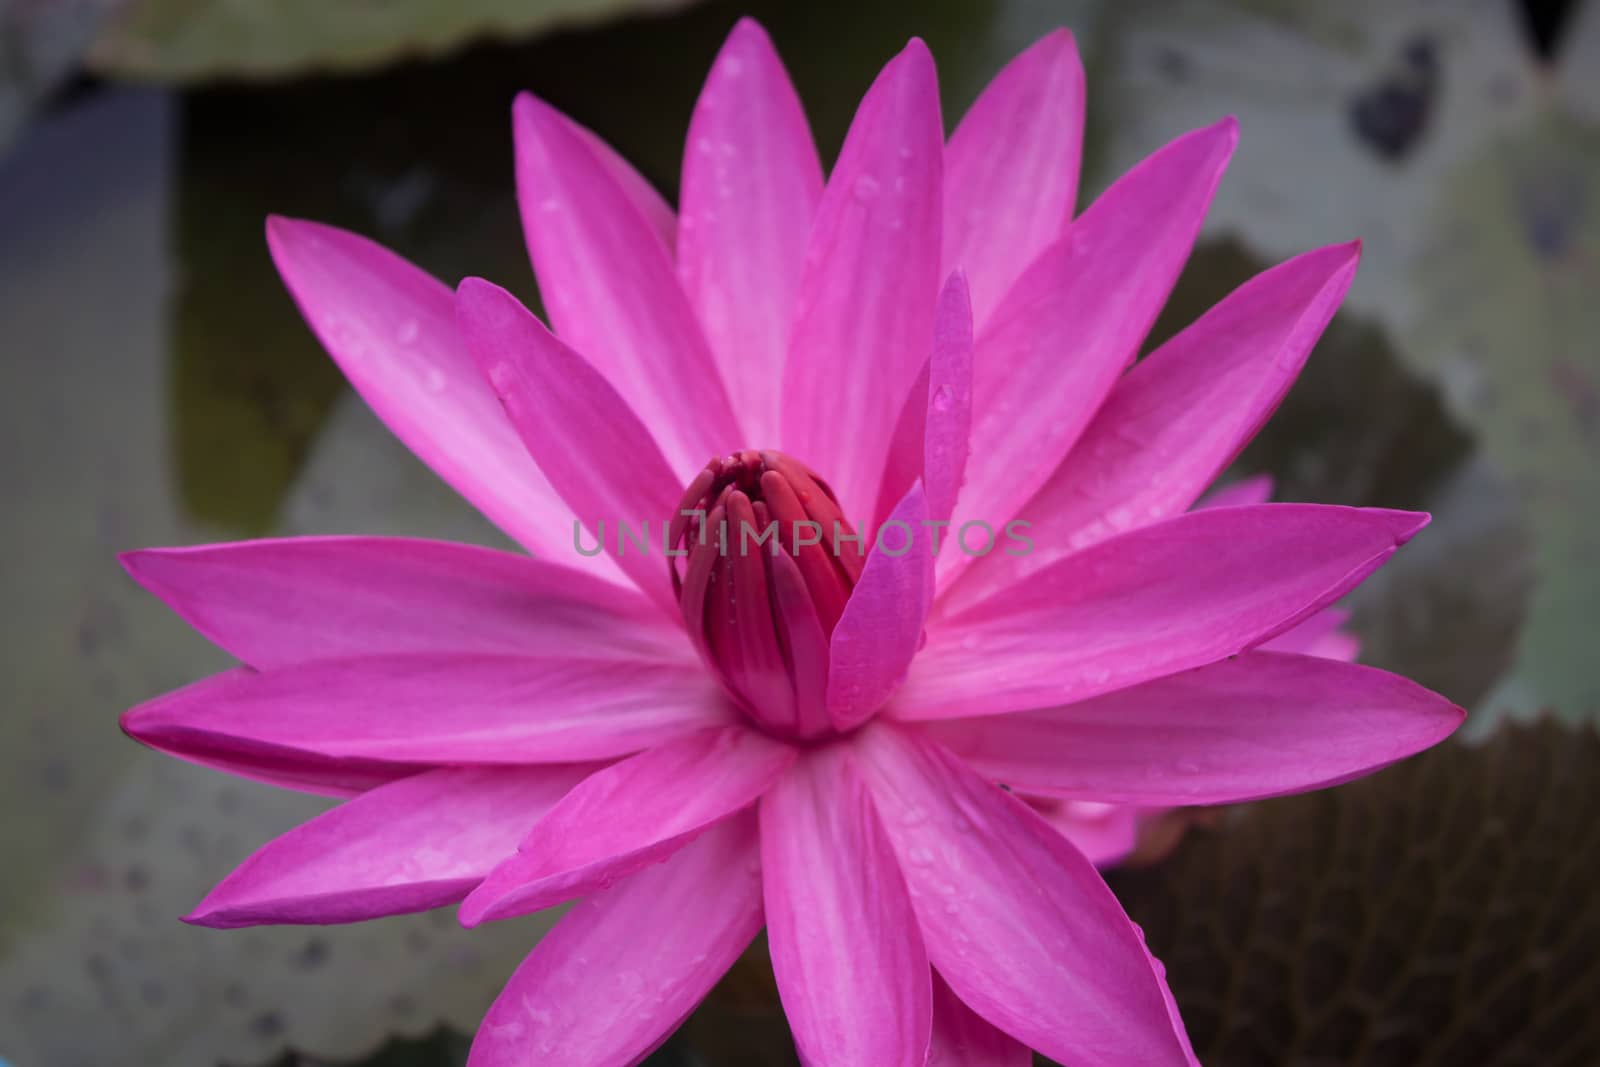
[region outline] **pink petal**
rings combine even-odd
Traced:
[[[333,797],[352,797],[431,769],[429,763],[352,757],[331,757],[284,745],[228,736],[181,723],[164,725],[145,721],[150,703],[125,712],[120,724],[125,733],[144,745],[190,763],[280,788]],[[195,684],[202,687],[215,681]]]
[[[321,815],[268,843],[222,881],[184,921],[228,929],[265,923],[343,923],[430,909],[459,901],[508,854],[539,816],[596,767],[589,764],[497,769],[446,768],[425,772],[372,790]]]
[[[425,652],[564,654],[582,658],[640,658],[671,663],[692,659],[680,628],[668,623],[635,592],[555,564],[468,545],[396,538],[352,537],[306,537],[130,552],[120,558],[131,575],[209,639],[253,667],[267,669],[307,660]]]
[[[761,882],[754,813],[726,820],[671,857],[577,903],[537,945],[490,1008],[475,1038],[467,1067],[621,1067],[639,1062],[679,1025],[750,943],[762,926]]]
[[[1297,626],[1257,646],[1259,650],[1317,655],[1347,662],[1354,660],[1359,643],[1353,636],[1338,632],[1349,622],[1350,611],[1340,608],[1329,608],[1312,616]]]
[[[677,243],[678,221],[671,207],[654,186],[601,137],[585,127],[564,116],[560,116],[593,153],[627,199],[644,217],[670,255]]]
[[[1125,533],[1061,560],[1012,587],[962,610],[942,612],[929,622],[928,639],[894,705],[895,715],[910,719],[932,719],[991,714],[1070,703],[1222,659],[1274,637],[1334,601],[1365,578],[1428,521],[1419,513],[1300,504],[1268,504],[1197,511]]]
[[[1084,73],[1072,34],[1063,28],[1047,35],[1011,62],[986,88],[958,125],[945,152],[946,175],[944,257],[945,270],[966,269],[972,282],[974,310],[981,325],[1028,264],[1063,232],[1075,209],[1084,116]]]
[[[1082,801],[1063,801],[1052,798],[1028,796],[1024,798],[1048,823],[1065,836],[1096,867],[1103,868],[1113,865],[1128,857],[1138,844],[1140,808],[1133,805],[1113,805]]]
[[[1272,496],[1274,485],[1272,475],[1258,474],[1212,490],[1194,504],[1195,508],[1250,506],[1268,502]]]
[[[678,247],[678,275],[703,327],[748,444],[761,445],[779,440],[781,382],[807,241],[823,185],[822,170],[801,103],[767,34],[753,19],[740,19],[715,61],[697,103],[689,129],[680,196],[683,220]]]
[[[936,970],[933,975],[933,1029],[927,1067],[1031,1067],[1033,1059],[1031,1050],[984,1020],[963,1003]]]
[[[571,512],[530,459],[488,385],[457,337],[453,296],[443,284],[377,244],[344,231],[314,223],[274,217],[267,224],[268,245],[278,269],[308,323],[354,387],[390,429],[435,472],[523,546],[537,554],[556,556],[567,550]],[[621,580],[610,560],[575,558],[572,565],[613,580]]]
[[[848,731],[863,722],[887,700],[901,684],[919,647],[932,595],[933,557],[926,502],[920,482],[914,484],[877,534],[877,540],[830,639],[827,702],[830,717],[838,731]]]
[[[947,525],[964,478],[970,442],[973,360],[972,312],[965,277],[959,270],[948,278],[936,308],[932,354],[901,409],[887,460],[875,514],[885,519],[915,481],[922,479],[928,498],[930,521]]]
[[[1248,652],[1230,659],[1059,708],[928,724],[929,736],[941,742],[985,776],[1026,792],[1115,803],[1161,806],[1226,803],[1304,791],[1338,783],[1373,771],[1438,743],[1455,730],[1466,713],[1443,698],[1395,674],[1321,658],[1274,652]]]
[[[1136,353],[1181,270],[1237,140],[1237,125],[1230,119],[1177,139],[1124,175],[1027,268],[982,327],[976,343],[971,457],[967,465],[968,480],[952,520],[957,532],[968,522],[998,527],[1021,515],[1022,508],[1065,458]],[[938,566],[943,585],[974,558],[965,552],[942,553]]]
[[[860,105],[818,208],[806,253],[794,331],[785,366],[783,448],[821,472],[840,496],[845,517],[857,525],[869,520],[896,418],[929,350],[939,278],[942,136],[937,83],[932,57],[921,40],[914,40],[882,72]]]
[[[930,960],[958,997],[992,1024],[1045,1055],[1065,1063],[1114,1067],[1185,1063],[1181,1043],[1168,1016],[1162,987],[1137,932],[1091,864],[1021,801],[986,782],[943,749],[904,729],[879,723],[864,730],[855,751],[906,878]]]
[[[704,671],[694,666],[523,657],[408,654],[403,656],[311,662],[260,674],[244,669],[220,674],[140,705],[124,715],[123,728],[142,743],[178,755],[219,751],[407,764],[568,762],[616,758],[731,719],[732,713]]]
[[[770,950],[779,993],[803,1063],[923,1067],[928,1057],[931,1006],[929,965],[898,865],[871,801],[843,749],[837,747],[817,751],[796,764],[760,802],[761,849]]]
[[[1360,247],[1352,244],[1313,251],[1261,274],[1239,288],[1119,380],[1084,435],[1022,512],[1038,550],[1024,558],[996,553],[974,564],[953,598],[977,597],[1034,573],[1058,559],[1125,530],[1184,512],[1255,434],[1281,401],[1346,292],[1356,269]],[[1271,485],[1249,480],[1223,491],[1210,503],[1228,506],[1262,502]]]
[[[535,911],[610,885],[613,881],[665,859],[712,826],[757,800],[794,760],[794,750],[741,725],[705,731],[662,744],[597,773],[572,792],[531,829],[515,854],[508,856],[463,903],[459,917],[465,926]]]
[[[499,397],[528,450],[591,534],[600,540],[619,566],[670,618],[679,618],[665,561],[655,548],[664,550],[665,528],[677,512],[682,489],[651,434],[622,396],[583,357],[558,340],[508,292],[483,280],[468,278],[459,286],[458,305],[462,335]],[[628,541],[629,531],[642,537],[644,545]]]
[[[517,98],[514,113],[518,193],[525,235],[547,314],[557,334],[594,364],[595,369],[654,430],[681,487],[711,456],[742,448],[735,419],[700,328],[678,282],[671,256],[641,213],[563,116],[526,93]]]
[[[1343,662],[1354,662],[1359,656],[1362,646],[1361,640],[1352,634],[1341,632],[1328,633],[1314,646],[1306,650],[1308,654]],[[1274,642],[1266,642],[1263,647],[1272,646]]]
[[[787,642],[787,660],[793,677],[796,733],[802,737],[819,737],[832,731],[826,700],[830,650],[828,636],[817,613],[817,609],[798,566],[787,552],[778,552],[771,557],[772,607],[775,619],[782,623]]]

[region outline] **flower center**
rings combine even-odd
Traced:
[[[784,736],[815,737],[831,731],[825,704],[829,639],[864,563],[863,545],[841,512],[831,488],[806,466],[779,452],[748,450],[713,460],[688,486],[668,532],[675,558],[668,561],[673,587],[689,632],[703,658],[742,709],[764,728]]]

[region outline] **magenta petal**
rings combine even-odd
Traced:
[[[514,106],[518,195],[525,235],[549,321],[561,338],[591,361],[598,372],[653,429],[681,486],[712,456],[742,447],[732,410],[696,318],[680,286],[671,256],[648,222],[566,118],[528,94],[522,94]]]
[[[923,1067],[927,1059],[930,1029],[930,970],[899,867],[871,801],[843,748],[817,750],[794,765],[762,800],[759,810],[766,913],[773,969],[780,996],[803,1062],[810,1064],[858,1064],[876,1067]]]
[[[963,1002],[1016,1039],[1062,1063],[1119,1067],[1186,1063],[1182,1045],[1140,936],[1092,865],[1020,800],[988,783],[946,751],[909,730],[879,723],[864,731],[855,752],[904,872],[931,962]]]
[[[512,853],[527,828],[596,766],[568,765],[494,769],[445,768],[422,773],[369,791],[286,833],[257,851],[213,890],[184,921],[206,926],[228,928],[268,923],[343,923],[430,909],[459,901],[503,858]]]
[[[1033,1053],[1024,1045],[990,1024],[964,1004],[936,971],[933,975],[933,1027],[927,1067],[1032,1067]]]
[[[973,361],[972,310],[964,274],[958,270],[947,279],[936,308],[932,354],[900,411],[879,491],[876,515],[885,519],[915,481],[922,479],[928,499],[929,519],[936,524],[948,523],[963,481],[970,443]]]
[[[272,217],[267,224],[268,244],[278,269],[308,323],[354,387],[396,436],[457,491],[532,553],[554,556],[568,545],[571,512],[525,452],[494,395],[458,338],[452,293],[443,284],[377,244],[351,233],[315,223]],[[577,558],[570,562],[594,574],[621,580],[610,560]]]
[[[706,731],[660,745],[614,765],[586,780],[533,827],[514,854],[505,859],[464,902],[459,913],[464,926],[529,913],[610,885],[613,881],[664,859],[721,820],[754,802],[794,760],[794,750],[741,725]]]
[[[626,198],[645,218],[649,226],[661,240],[662,247],[671,254],[677,243],[678,221],[671,207],[651,183],[602,138],[587,128],[565,117],[561,116],[601,163]]]
[[[1065,836],[1096,867],[1105,868],[1126,859],[1134,850],[1138,843],[1140,808],[1133,805],[1121,805],[1030,796],[1025,799],[1046,821]]]
[[[761,880],[755,815],[751,812],[726,820],[668,859],[577,903],[535,947],[489,1010],[475,1038],[467,1067],[620,1067],[638,1063],[679,1025],[750,943],[762,926]]]
[[[809,239],[795,323],[783,379],[784,421],[782,447],[825,475],[840,498],[845,518],[858,525],[869,521],[896,418],[929,350],[939,278],[942,142],[937,80],[932,58],[923,42],[914,39],[882,72],[861,103],[823,195]]]
[[[230,736],[180,722],[146,721],[154,718],[147,703],[131,710],[123,715],[120,725],[127,735],[151,748],[190,763],[284,789],[332,797],[352,797],[433,768],[429,762],[323,755],[286,745]],[[215,679],[194,684],[190,687],[215,685]]]
[[[929,733],[987,777],[1026,792],[1115,803],[1160,806],[1228,803],[1309,790],[1342,782],[1385,766],[1440,742],[1458,727],[1466,713],[1442,697],[1406,679],[1374,668],[1288,653],[1247,652],[1234,658],[1059,708],[928,724]]]
[[[877,533],[877,542],[830,638],[827,707],[835,728],[841,731],[852,729],[871,716],[898,688],[921,644],[923,627],[932,597],[933,561],[927,506],[920,481],[914,485]]]
[[[120,557],[131,575],[209,639],[252,667],[267,669],[309,660],[423,652],[569,655],[580,658],[639,658],[669,662],[686,661],[683,633],[630,590],[548,562],[463,544],[396,538],[356,537],[305,537],[131,552]]]
[[[1043,38],[1011,62],[985,89],[952,134],[945,155],[946,206],[944,225],[944,269],[964,268],[971,278],[974,311],[981,325],[1025,267],[1066,228],[1075,207],[1084,117],[1084,72],[1071,32],[1059,29]]]
[[[1122,531],[1184,512],[1262,426],[1281,401],[1347,291],[1358,265],[1359,247],[1351,243],[1310,252],[1254,277],[1121,377],[1079,441],[1020,514],[1029,524],[1036,551],[1023,557],[995,553],[975,563],[951,597],[963,603],[1032,574],[1060,558]],[[1209,504],[1231,506],[1263,502],[1271,488],[1252,479],[1221,491]]]
[[[901,719],[932,719],[984,715],[1065,704],[1220,660],[1278,635],[1339,598],[1378,567],[1428,520],[1416,513],[1302,504],[1265,505],[1201,510],[1125,533],[1065,558],[1015,585],[959,611],[941,611],[928,623],[928,638],[892,708]]]
[[[665,542],[664,530],[678,509],[682,488],[644,423],[594,367],[555,337],[507,291],[479,279],[466,279],[459,288],[458,303],[462,333],[534,459],[586,527],[642,591],[671,618],[679,618],[664,560],[655,550]],[[643,532],[644,548],[627,537]],[[567,552],[577,557],[575,533]]]
[[[1203,508],[1249,506],[1268,502],[1272,496],[1274,485],[1272,475],[1261,474],[1251,476],[1213,490],[1194,503],[1194,508]]]
[[[698,100],[689,129],[683,168],[678,273],[706,334],[747,443],[762,446],[779,441],[781,382],[807,241],[823,185],[822,170],[801,103],[767,34],[753,19],[739,20],[717,57]]]
[[[706,727],[727,723],[732,715],[713,682],[697,666],[520,657],[409,654],[404,656],[311,662],[260,674],[244,669],[217,675],[142,704],[124,715],[123,728],[141,742],[176,755],[240,752],[317,757],[331,760],[382,763],[554,763],[616,758]]]
[[[1237,140],[1237,124],[1228,120],[1179,138],[1132,169],[1105,192],[1018,279],[980,329],[976,343],[971,457],[967,465],[968,481],[952,519],[956,530],[973,521],[998,529],[1013,518],[1029,519],[1022,509],[1070,451],[1137,352],[1183,266]],[[972,561],[968,553],[941,553],[939,564],[942,585]]]
[[[1349,662],[1354,660],[1359,650],[1359,640],[1352,635],[1340,631],[1350,620],[1350,611],[1340,608],[1328,608],[1274,638],[1257,646],[1258,650],[1306,654]]]

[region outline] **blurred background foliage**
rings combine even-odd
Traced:
[[[1363,237],[1362,275],[1279,416],[1239,461],[1237,474],[1271,471],[1287,498],[1432,510],[1436,523],[1351,600],[1366,662],[1408,673],[1472,709],[1467,739],[1333,792],[1230,810],[1155,868],[1119,874],[1115,886],[1163,959],[1207,1064],[1600,1063],[1596,808],[1600,551],[1600,4],[1494,0],[1003,0],[996,2],[569,0],[408,1],[0,0],[0,487],[7,497],[0,658],[10,696],[0,735],[0,1055],[20,1067],[137,1064],[436,1067],[464,1062],[470,1029],[547,918],[492,932],[459,930],[448,912],[346,928],[194,931],[175,919],[252,848],[322,806],[144,753],[115,730],[121,708],[227,662],[123,579],[112,554],[136,545],[311,532],[397,533],[503,543],[383,431],[341,382],[274,277],[260,229],[268,211],[324,219],[374,236],[448,280],[481,273],[536,301],[512,201],[508,102],[532,89],[606,136],[669,196],[676,191],[682,136],[708,62],[738,14],[762,18],[790,66],[828,158],[875,70],[914,33],[938,56],[948,124],[1012,54],[1057,24],[1073,28],[1090,68],[1085,200],[1176,132],[1235,112],[1244,138],[1196,254],[1152,340],[1168,335],[1255,271],[1310,246]],[[760,942],[652,1062],[661,1067],[794,1062]]]

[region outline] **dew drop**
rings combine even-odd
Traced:
[[[857,178],[853,187],[853,192],[857,200],[864,202],[874,199],[880,191],[880,185],[876,178],[864,174]]]
[[[947,384],[939,386],[935,391],[931,403],[934,410],[942,413],[950,410],[954,401],[954,392],[951,386]]]

